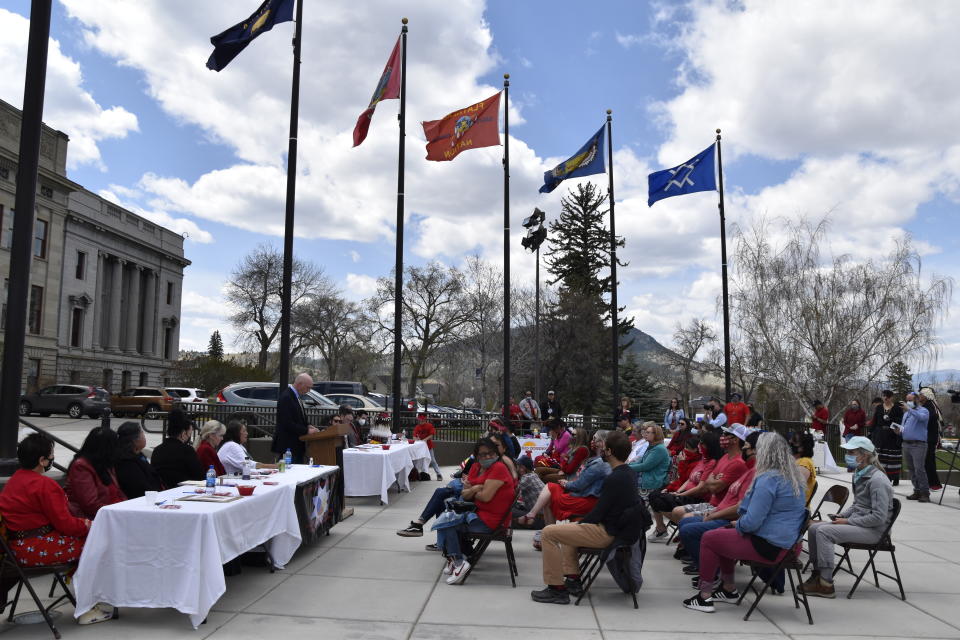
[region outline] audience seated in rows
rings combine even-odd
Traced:
[[[89,432],[75,457],[68,468],[65,488],[71,512],[78,517],[93,519],[101,507],[123,501],[127,499],[119,486],[115,470],[117,454],[117,434],[109,428],[95,427]]]
[[[703,497],[708,495],[707,481],[724,452],[720,445],[719,435],[707,431],[699,436],[699,446],[700,460],[691,473],[687,482],[673,492],[654,492],[647,498],[654,513],[655,529],[647,539],[651,542],[666,542],[669,538],[664,518],[665,514],[674,522],[678,522],[682,515],[674,515],[674,509],[679,506],[703,501]]]
[[[160,476],[142,453],[146,445],[146,436],[139,423],[132,421],[126,421],[117,430],[117,442],[118,452],[116,466],[116,475],[120,488],[128,500],[143,496],[146,491],[158,491],[164,489]]]
[[[741,424],[735,424],[721,427],[720,446],[725,453],[718,461],[713,471],[706,479],[705,486],[704,501],[691,503],[676,507],[673,511],[672,518],[675,523],[687,514],[706,514],[716,509],[718,504],[722,501],[731,483],[735,482],[748,469],[742,456],[741,447],[750,430]]]

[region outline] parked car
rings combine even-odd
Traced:
[[[323,395],[341,394],[368,395],[368,388],[362,382],[340,381],[320,381],[314,383],[313,387],[314,391]]]
[[[148,419],[157,419],[160,412],[169,412],[173,407],[174,402],[180,398],[169,394],[164,388],[142,387],[133,387],[113,395],[110,400],[111,410],[116,417],[144,415]]]
[[[336,394],[327,394],[324,396],[339,405],[347,405],[357,410],[361,409],[370,412],[375,411],[382,412],[387,409],[381,404],[375,402],[366,396],[354,394]]]
[[[27,416],[33,413],[37,413],[44,417],[54,414],[65,414],[75,419],[80,418],[85,415],[93,418],[100,417],[102,410],[111,406],[109,391],[103,388],[85,385],[69,384],[61,384],[48,386],[33,393],[27,394],[22,397],[19,406],[20,415]]]
[[[207,393],[204,389],[176,387],[168,387],[165,389],[167,393],[180,399],[180,402],[207,402]]]
[[[239,382],[224,387],[217,395],[217,402],[251,406],[275,407],[278,400],[279,384],[272,382]],[[305,408],[337,408],[339,405],[318,392],[310,390],[302,399]]]

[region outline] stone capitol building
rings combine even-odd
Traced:
[[[41,140],[22,388],[27,391],[59,382],[102,386],[114,393],[132,385],[159,386],[170,384],[170,367],[178,356],[183,269],[191,263],[184,258],[183,237],[122,208],[70,181],[66,174],[68,136],[44,125]],[[15,199],[15,187],[21,111],[0,100],[0,275],[4,283],[0,323],[5,324],[10,255]]]

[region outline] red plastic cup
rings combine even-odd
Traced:
[[[415,439],[408,439],[408,444],[414,444],[416,442]]]
[[[255,485],[238,485],[237,487],[238,493],[242,496],[250,496],[254,493]]]
[[[381,445],[381,446],[383,450],[389,450],[391,445],[387,444],[386,444]]]

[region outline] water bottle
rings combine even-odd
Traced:
[[[242,471],[242,480],[250,480],[251,474],[252,463],[250,458],[248,455],[243,462]]]
[[[289,470],[291,466],[292,462],[292,454],[291,449],[288,448],[284,454],[284,470]]]
[[[210,465],[208,470],[206,474],[205,484],[207,492],[213,493],[215,490],[217,475],[213,465]]]

